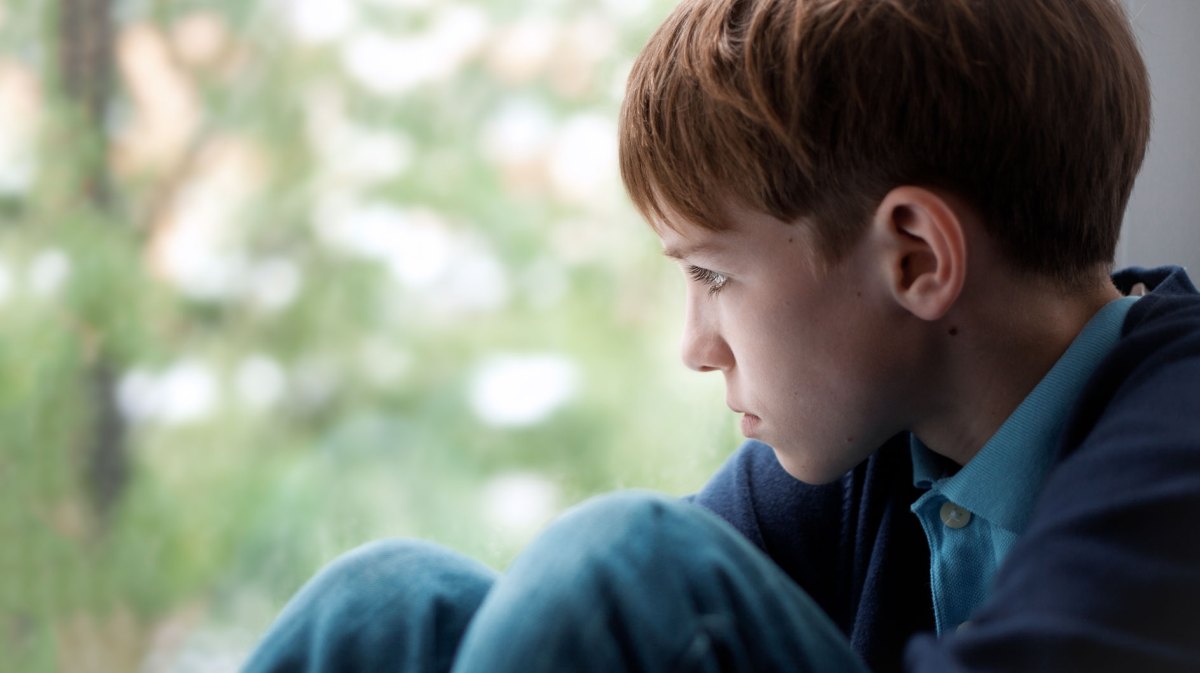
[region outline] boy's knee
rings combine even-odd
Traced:
[[[428,572],[443,561],[444,551],[434,545],[420,541],[403,539],[381,539],[364,544],[340,555],[323,568],[314,579],[314,583],[327,586],[338,585],[371,585],[409,578]]]
[[[628,491],[596,497],[570,510],[552,524],[520,557],[511,569],[518,572],[531,571],[531,576],[562,576],[578,580],[591,575],[617,572],[623,575],[661,564],[684,566],[692,549],[719,534],[709,514],[690,504],[648,492]]]
[[[667,528],[693,525],[691,518],[697,513],[691,510],[692,506],[655,493],[644,491],[623,491],[595,497],[570,510],[553,525],[548,533],[556,537],[579,538],[582,542],[607,547],[629,540],[637,540]]]
[[[649,630],[660,632],[685,620],[695,620],[734,604],[738,594],[753,595],[753,590],[733,592],[739,578],[758,572],[757,562],[746,553],[749,546],[734,530],[697,505],[643,492],[622,492],[591,499],[561,516],[521,554],[487,600],[472,627],[479,642],[563,642],[589,642],[594,638],[632,638]],[[671,648],[684,648],[692,636],[686,633]]]
[[[386,573],[398,568],[406,570],[441,563],[455,554],[435,544],[420,540],[397,538],[391,538],[371,541],[345,552],[329,563],[325,570],[343,573],[365,574],[369,576]]]
[[[341,555],[319,572],[297,597],[298,603],[317,603],[323,611],[354,613],[369,613],[386,606],[413,605],[431,601],[469,602],[476,605],[486,593],[494,579],[494,572],[474,561],[428,542],[403,539],[385,539],[367,543]]]
[[[286,606],[245,668],[247,672],[306,670],[445,670],[463,631],[490,589],[496,574],[475,561],[426,542],[396,539],[372,542],[345,553],[323,568]]]

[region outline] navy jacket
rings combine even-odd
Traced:
[[[743,445],[694,499],[724,518],[758,546],[822,606],[875,673],[909,672],[1200,672],[1200,295],[1180,268],[1123,270],[1112,277],[1123,293],[1139,281],[1153,290],[1129,310],[1118,344],[1093,375],[1067,423],[1058,446],[1058,460],[1036,505],[1028,527],[999,569],[990,598],[957,633],[934,637],[928,544],[910,505],[921,493],[913,486],[908,435],[896,436],[839,481],[817,487],[801,483],[782,470],[769,447],[753,441]]]

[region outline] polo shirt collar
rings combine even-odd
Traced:
[[[1069,412],[1095,369],[1119,339],[1125,315],[1137,297],[1122,297],[1107,304],[1090,320],[1051,369],[973,458],[954,474],[954,462],[933,452],[911,434],[914,486],[939,492],[951,501],[1003,528],[1019,535],[1026,527],[1033,505],[1057,457],[1057,443]]]

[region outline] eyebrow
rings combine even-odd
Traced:
[[[687,257],[698,253],[715,251],[719,247],[710,242],[701,242],[679,247],[667,247],[662,250],[662,254],[667,257],[672,259],[681,260]]]

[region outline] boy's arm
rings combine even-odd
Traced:
[[[913,672],[972,671],[1114,671],[1195,672],[1200,668],[1200,312],[1194,305],[1127,337],[1098,375],[1067,432],[1068,453],[1050,476],[1027,530],[998,572],[992,597],[957,634],[937,640],[925,635],[914,640],[906,655],[907,666]]]

